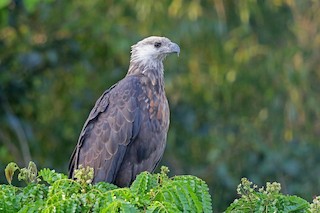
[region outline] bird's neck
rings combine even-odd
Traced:
[[[144,62],[131,60],[130,63],[129,69],[127,75],[136,75],[141,74],[149,78],[153,86],[158,88],[162,90],[164,90],[164,70],[162,61],[152,62]]]
[[[141,59],[141,58],[132,56],[129,67],[128,74],[135,74],[140,73],[144,74],[145,73],[149,71],[147,70],[157,70],[159,74],[163,76],[163,64],[162,60]]]

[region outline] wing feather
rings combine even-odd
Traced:
[[[71,157],[69,168],[69,178],[73,177],[74,169],[77,169],[81,163],[84,167],[89,166],[94,168],[94,182],[103,181],[114,182],[115,177],[125,155],[127,147],[134,139],[138,134],[140,127],[140,110],[138,106],[137,99],[139,92],[139,87],[137,83],[137,78],[125,78],[113,86],[102,94],[91,111],[87,120],[85,123],[79,138],[78,143]]]

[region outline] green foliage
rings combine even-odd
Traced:
[[[84,168],[82,167],[75,171],[76,180],[68,179],[66,175],[54,171],[49,169],[43,169],[39,171],[36,181],[26,181],[27,185],[24,187],[18,187],[11,185],[0,185],[0,212],[18,212],[22,213],[33,212],[45,212],[43,213],[55,212],[129,212],[133,213],[138,212],[157,213],[164,212],[168,213],[185,212],[200,212],[209,213],[213,212],[211,198],[207,184],[202,180],[194,176],[188,175],[175,176],[170,179],[167,174],[169,171],[167,167],[161,167],[161,172],[156,174],[151,174],[147,172],[143,172],[137,176],[136,180],[132,184],[130,188],[119,188],[113,184],[102,182],[92,185],[93,173],[92,168]],[[240,183],[236,189],[240,198],[235,200],[226,210],[225,213],[250,213],[255,212],[272,213],[276,212],[295,213],[318,213],[320,209],[320,196],[314,198],[313,203],[309,203],[305,200],[297,196],[285,195],[280,192],[281,188],[280,184],[276,182],[271,183],[267,182],[266,187],[259,188],[246,178],[242,178]],[[30,170],[30,167],[26,168],[22,168],[19,172],[26,170]],[[30,164],[33,170],[35,165],[32,161]]]
[[[314,201],[311,205],[305,200],[299,197],[295,196],[288,195],[284,195],[280,193],[281,188],[280,184],[275,182],[271,183],[267,182],[266,188],[262,187],[258,189],[258,185],[255,185],[246,178],[242,178],[241,182],[238,186],[237,190],[239,195],[241,196],[240,199],[236,199],[227,209],[224,213],[233,213],[240,212],[244,213],[257,212],[271,213],[276,212],[288,212],[303,213],[316,212],[319,208],[318,200],[314,200]]]
[[[18,176],[19,181],[23,180],[27,183],[36,183],[38,181],[37,176],[38,171],[35,163],[31,161],[30,160],[28,168],[24,168],[20,169],[20,172]]]
[[[51,170],[47,168],[43,168],[45,169],[40,170],[38,174],[41,179],[51,185],[55,182],[62,179],[66,179],[68,176],[64,174],[60,173],[56,173],[55,170]]]
[[[80,168],[75,171],[75,175],[74,176],[75,178],[81,185],[86,184],[90,184],[92,181],[94,176],[94,172],[93,168],[88,167],[84,168],[83,168],[81,164],[79,167]]]
[[[310,212],[312,213],[316,213],[320,212],[320,196],[318,196],[313,199],[313,203],[311,203],[310,208]]]
[[[53,170],[45,169],[40,170],[37,177],[38,184],[33,181],[26,181],[27,186],[20,188],[10,185],[0,185],[0,211],[3,212],[107,212],[180,212],[184,211],[201,212],[212,212],[211,199],[208,187],[202,180],[194,176],[178,176],[171,178],[167,177],[168,168],[162,166],[161,173],[157,174],[152,174],[144,172],[137,176],[130,188],[120,188],[111,184],[102,182],[92,185],[93,172],[91,168],[80,168],[75,171],[76,180],[68,179],[66,175],[57,173]],[[19,171],[28,171],[30,168],[24,168]]]

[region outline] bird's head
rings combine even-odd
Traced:
[[[179,46],[175,43],[171,42],[168,38],[164,37],[152,36],[144,39],[140,41],[136,44],[131,47],[131,63],[139,64],[143,66],[147,66],[151,67],[155,65],[160,64],[162,65],[162,62],[168,54],[173,53],[177,53],[179,56],[180,50]]]

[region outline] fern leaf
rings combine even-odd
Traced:
[[[170,181],[171,182],[166,182],[166,183],[163,187],[158,189],[157,194],[157,195],[154,200],[156,201],[165,202],[169,202],[173,203],[174,202],[179,210],[179,211],[186,212],[190,212],[191,210],[190,208],[191,204],[189,199],[188,201],[188,195],[183,188],[181,188],[177,182],[174,183]]]
[[[17,196],[16,198],[16,193],[18,190],[19,189],[11,185],[0,185],[0,212],[10,212],[14,213],[18,211],[21,207],[21,205]]]
[[[188,176],[179,176],[165,182],[162,187],[158,187],[156,190],[156,195],[154,199],[155,201],[175,203],[179,211],[186,212],[212,212],[211,199],[207,185],[200,179],[196,177],[186,175]]]
[[[151,203],[149,207],[147,208],[146,213],[167,213],[176,212],[180,212],[180,211],[174,203],[167,202],[163,201],[165,202],[153,201],[155,202]]]
[[[19,201],[22,207],[29,205],[29,206],[34,207],[32,204],[36,203],[37,201],[46,199],[48,191],[48,187],[43,184],[38,184],[32,183],[34,184],[30,184],[25,187],[22,192],[17,195],[16,195],[19,199]],[[41,205],[39,201],[37,205]],[[39,208],[41,207],[39,206],[38,206]]]
[[[195,191],[192,189],[190,185],[183,185],[184,189],[187,189],[187,192],[190,196],[190,198],[193,204],[194,208],[196,211],[197,212],[203,212],[203,208],[202,204],[199,200],[198,196],[197,196]]]
[[[54,182],[49,188],[48,196],[49,198],[53,196],[58,193],[62,192],[66,194],[65,195],[69,197],[70,196],[75,193],[80,193],[82,188],[80,184],[73,180],[69,179],[61,179],[59,180]]]
[[[179,178],[175,178],[173,179],[173,183],[176,183],[179,187],[179,189],[184,191],[185,194],[187,194],[187,198],[189,205],[192,209],[192,211],[201,212],[202,212],[202,207],[198,197],[196,194],[196,181],[195,177],[191,176],[182,176]]]
[[[110,203],[109,204],[109,205],[102,209],[101,210],[100,212],[104,213],[115,212],[135,213],[138,212],[138,208],[137,210],[133,205],[128,202],[122,201],[120,200],[116,200]]]
[[[101,212],[102,209],[106,207],[106,205],[107,205],[113,201],[113,198],[111,194],[110,193],[108,194],[102,194],[96,198],[95,202],[92,209],[92,212],[96,213],[97,212]]]
[[[143,194],[145,194],[150,191],[150,189],[155,187],[158,185],[157,181],[157,177],[156,177],[148,172],[142,172],[137,176],[135,180],[132,184],[130,188],[132,192],[138,195]]]
[[[80,200],[78,199],[76,194],[74,194],[70,197],[66,197],[64,193],[62,192],[59,193],[51,197],[50,202],[47,201],[42,212],[66,212],[71,213],[76,212],[80,212],[82,211]]]
[[[196,207],[197,205],[197,209],[201,207],[198,206],[200,203],[203,212],[212,212],[212,201],[211,196],[209,192],[209,189],[206,183],[202,180],[201,179],[194,176],[189,175],[185,175],[183,176],[177,176],[172,179],[175,181],[182,181],[182,183],[186,185],[185,186],[189,188],[190,192],[193,192],[189,195],[191,195],[195,194],[198,198],[199,203],[196,199],[194,197],[193,202],[194,200]]]
[[[96,184],[95,184],[92,189],[93,190],[97,190],[102,193],[106,192],[110,190],[113,190],[118,188],[117,186],[110,183],[104,182],[100,182]]]
[[[130,201],[134,200],[134,198],[129,188],[116,188],[118,189],[110,190],[102,194],[100,194],[97,197],[93,206],[93,212],[100,212],[107,209],[109,210],[116,207],[114,205],[122,203],[130,202]],[[122,207],[125,208],[127,207]]]
[[[199,179],[199,183],[195,186],[197,186],[197,194],[199,198],[200,196],[200,202],[202,203],[203,207],[203,212],[206,213],[212,212],[212,201],[211,196],[209,192],[209,188],[208,186],[203,180]]]
[[[52,185],[55,182],[62,179],[67,179],[68,177],[64,174],[55,172],[55,170],[51,170],[47,168],[43,169],[38,172],[39,177],[42,177],[43,180],[48,183]]]
[[[24,213],[37,212],[41,212],[42,208],[43,209],[44,204],[44,200],[38,200],[32,203],[27,204],[29,205],[25,205],[17,212],[20,213]]]

